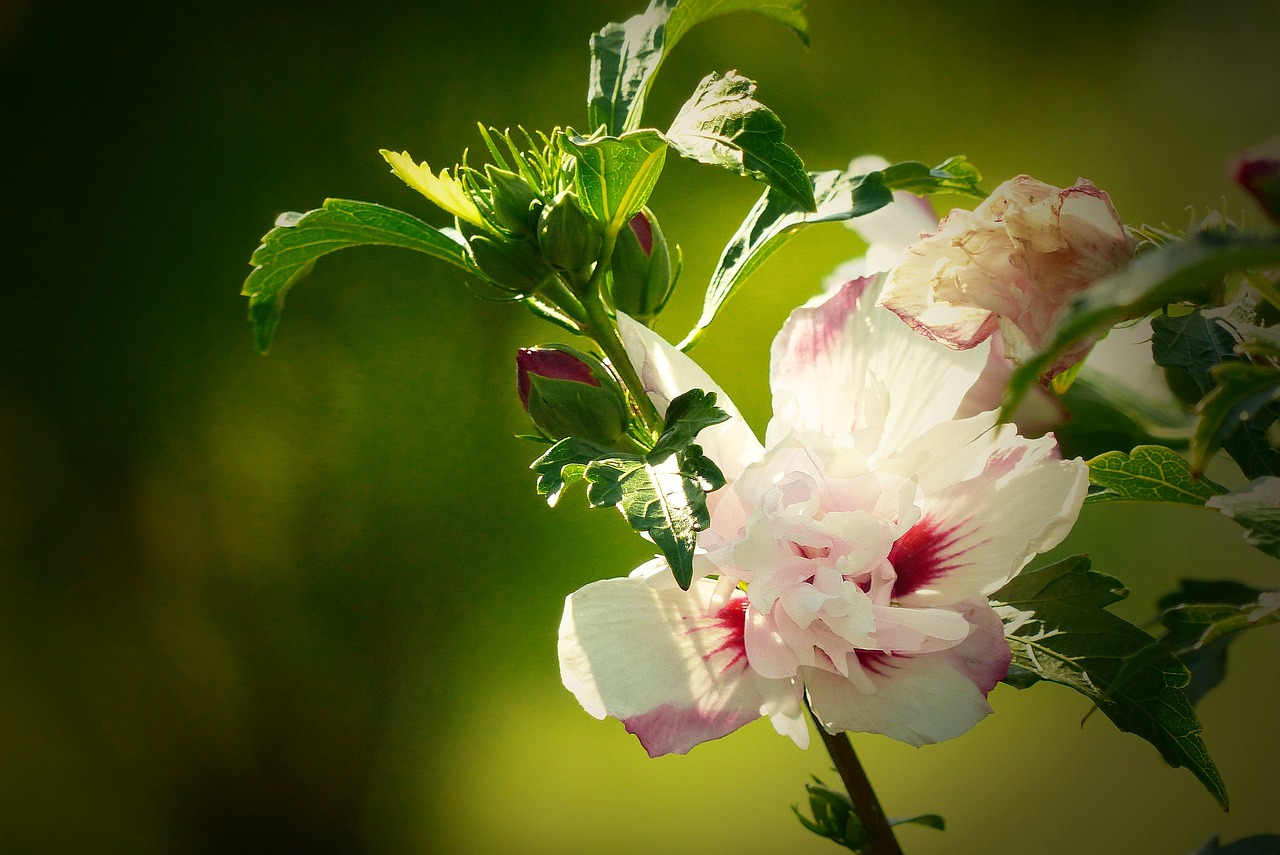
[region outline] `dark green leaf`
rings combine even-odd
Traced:
[[[784,126],[775,114],[753,97],[757,85],[752,81],[730,70],[723,78],[713,73],[704,78],[693,95],[681,109],[667,133],[668,143],[682,156],[750,176],[764,183],[806,211],[816,212],[813,188],[800,156],[784,142]]]
[[[1245,488],[1214,499],[1208,504],[1234,520],[1246,529],[1245,540],[1268,555],[1280,558],[1280,477],[1263,477],[1252,482]]]
[[[1280,594],[1252,590],[1250,598],[1242,602],[1202,600],[1183,602],[1166,608],[1160,619],[1168,631],[1161,642],[1172,650],[1192,672],[1192,681],[1184,690],[1191,702],[1196,703],[1225,677],[1227,646],[1241,630],[1280,623],[1280,612],[1271,600]],[[1239,599],[1232,590],[1230,597]]]
[[[678,396],[669,403],[664,422],[663,432],[648,456],[659,460],[690,446],[698,433],[705,428],[728,420],[728,414],[716,406],[716,393],[693,389]]]
[[[701,474],[684,470],[678,454],[655,463],[635,456],[616,456],[594,461],[586,467],[585,476],[588,483],[588,499],[594,507],[616,505],[635,531],[648,533],[665,557],[678,584],[686,591],[692,582],[694,552],[698,532],[706,528],[709,518]]]
[[[807,24],[802,11],[804,0],[652,0],[646,11],[623,22],[609,24],[590,38],[591,62],[588,95],[588,117],[591,131],[603,125],[609,134],[617,134],[640,127],[645,101],[654,79],[666,55],[692,27],[713,17],[739,11],[752,11],[781,22],[790,28],[807,44]]]
[[[1241,839],[1224,846],[1220,844],[1220,837],[1216,834],[1192,855],[1280,855],[1280,835],[1264,834]]]
[[[563,149],[575,159],[574,184],[580,202],[587,212],[609,232],[616,233],[646,202],[661,172],[665,159],[667,144],[661,134],[654,130],[631,131],[619,137],[584,138],[567,132],[560,137]]]
[[[1183,370],[1193,379],[1203,396],[1216,386],[1211,371],[1221,363],[1241,360],[1234,352],[1237,339],[1231,324],[1223,318],[1206,316],[1202,310],[1197,309],[1183,316],[1158,315],[1152,319],[1152,355],[1157,365],[1166,368]]]
[[[1080,340],[1103,331],[1126,319],[1140,317],[1177,300],[1203,301],[1211,287],[1229,273],[1239,270],[1280,264],[1280,236],[1261,237],[1199,231],[1182,241],[1164,244],[1141,254],[1125,267],[1078,295],[1059,318],[1045,349],[1015,371],[1007,390],[1001,417],[1006,421],[1028,388],[1048,370],[1059,356]]]
[[[844,793],[828,786],[815,777],[814,784],[806,784],[812,820],[801,814],[797,806],[793,805],[792,810],[807,829],[857,853],[864,853],[869,837],[848,796]],[[921,814],[916,816],[887,819],[890,826],[914,824],[945,831],[945,820],[937,814]]]
[[[372,203],[328,198],[321,208],[302,214],[292,213],[281,215],[275,228],[268,232],[250,260],[255,267],[244,283],[242,294],[249,297],[249,316],[257,349],[264,354],[268,349],[278,324],[287,291],[309,272],[320,257],[337,250],[360,245],[386,245],[416,250],[449,262],[469,272],[473,272],[463,243],[406,213]]]
[[[1082,457],[1088,459],[1111,451],[1131,449],[1141,445],[1162,445],[1179,449],[1187,447],[1191,426],[1191,414],[1172,400],[1166,401],[1138,397],[1132,388],[1086,365],[1059,399],[1070,411],[1070,420],[1054,428],[1064,458]]]
[[[1189,700],[1179,690],[1189,682],[1190,674],[1169,650],[1140,629],[1103,609],[1125,595],[1125,589],[1113,578],[1090,570],[1088,558],[1078,555],[1041,570],[1018,576],[990,598],[1005,621],[1015,666],[1044,680],[1070,687],[1088,698],[1122,730],[1134,733],[1150,742],[1172,766],[1187,766],[1226,810],[1227,796],[1222,779],[1199,735],[1202,727]]]
[[[1169,619],[1174,623],[1167,625],[1171,631],[1176,624],[1183,627],[1181,631],[1167,633],[1161,642],[1171,648],[1191,673],[1191,680],[1182,690],[1192,703],[1196,704],[1225,678],[1228,648],[1236,636],[1232,634],[1221,635],[1200,644],[1204,632],[1195,630],[1192,622],[1183,623],[1183,618],[1175,615]],[[1250,604],[1256,609],[1261,592],[1248,586],[1228,580],[1201,581],[1193,580],[1182,580],[1178,589],[1160,599],[1158,606],[1162,613],[1184,606],[1202,607],[1206,605],[1224,606],[1228,609]]]
[[[1171,449],[1155,445],[1143,445],[1135,448],[1129,453],[1114,451],[1097,456],[1088,462],[1091,484],[1100,487],[1099,491],[1090,493],[1086,500],[1090,502],[1128,501],[1161,502],[1203,506],[1205,501],[1226,491],[1205,477],[1195,478],[1187,461]]]
[[[1230,454],[1247,478],[1255,478],[1265,475],[1280,475],[1280,453],[1268,441],[1267,430],[1280,416],[1280,369],[1272,365],[1255,365],[1243,362],[1226,362],[1216,367],[1212,373],[1216,386],[1197,406],[1198,417],[1191,443],[1191,463],[1199,472],[1203,470],[1212,454],[1221,446]]]
[[[922,164],[899,164],[866,174],[835,170],[809,173],[817,211],[808,211],[772,188],[766,189],[722,253],[705,295],[702,312],[696,324],[678,346],[687,351],[698,340],[724,304],[749,276],[788,240],[807,225],[842,221],[877,210],[892,201],[892,192],[909,186],[916,192],[959,192],[960,186],[977,195],[977,173],[961,158],[953,158],[932,170]]]
[[[593,461],[617,452],[586,440],[570,437],[559,441],[531,464],[530,468],[538,473],[537,492],[546,498],[549,505],[554,506],[567,487],[583,479],[586,468]]]

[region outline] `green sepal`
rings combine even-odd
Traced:
[[[602,226],[606,234],[617,234],[624,224],[644,206],[663,168],[668,143],[657,130],[628,131],[619,137],[581,137],[570,131],[561,133],[559,140],[564,151],[573,158],[573,185],[583,209]]]
[[[679,272],[678,266],[673,270],[670,250],[658,221],[648,208],[642,208],[618,234],[610,264],[611,293],[615,307],[637,321],[647,324],[661,312],[673,292]],[[645,252],[635,231],[635,220],[644,217],[651,236],[650,252]]]
[[[993,605],[1004,621],[1016,671],[1013,684],[1021,688],[1043,680],[1070,687],[1091,700],[1120,730],[1131,732],[1152,744],[1170,765],[1187,767],[1226,811],[1229,802],[1222,778],[1199,734],[1202,726],[1191,703],[1181,690],[1190,680],[1190,672],[1167,648],[1139,628],[1105,610],[1106,606],[1123,599],[1129,592],[1113,577],[1092,571],[1087,556],[1073,556],[1039,571],[1022,573],[990,597]]]
[[[1099,455],[1088,461],[1091,485],[1098,487],[1087,495],[1086,502],[1107,502],[1126,501],[1159,502],[1203,506],[1208,499],[1226,492],[1224,488],[1204,477],[1196,477],[1186,459],[1171,449],[1156,445],[1143,445],[1134,448],[1131,452],[1112,451]]]
[[[617,134],[640,127],[645,101],[658,71],[667,54],[692,27],[713,17],[739,11],[753,11],[786,25],[807,45],[807,23],[803,13],[804,0],[652,0],[645,11],[621,23],[611,23],[590,38],[591,61],[588,94],[588,125],[593,130],[602,126],[608,134]]]
[[[1280,264],[1280,236],[1259,237],[1208,231],[1191,234],[1185,240],[1167,243],[1141,253],[1123,268],[1099,281],[1077,296],[1057,320],[1045,348],[1015,371],[1007,387],[1000,418],[1007,422],[1026,391],[1051,367],[1061,354],[1083,339],[1100,333],[1127,319],[1142,317],[1166,305],[1181,300],[1203,303],[1226,274],[1250,268],[1263,268]]]
[[[777,115],[754,98],[756,82],[731,71],[724,76],[713,73],[703,79],[691,97],[682,107],[666,134],[669,145],[683,156],[700,162],[718,166],[762,182],[807,212],[815,212],[817,207],[812,186],[800,156],[783,141],[785,129]]]
[[[492,284],[503,291],[522,296],[534,293],[545,280],[553,274],[540,253],[530,242],[481,233],[468,235],[467,241],[470,252],[476,266]]]
[[[493,214],[499,225],[516,236],[527,236],[532,234],[538,219],[539,207],[535,204],[540,202],[539,196],[523,177],[507,170],[490,164],[485,164],[485,173],[491,188]]]
[[[602,240],[601,227],[584,213],[575,194],[566,190],[557,195],[551,204],[542,209],[537,225],[537,239],[543,257],[549,265],[565,271],[577,272],[596,261],[601,250]]]
[[[608,446],[616,443],[626,432],[630,413],[620,388],[614,382],[602,382],[599,386],[568,380],[549,378],[529,373],[530,390],[528,412],[535,425],[552,439],[574,436]]]
[[[266,234],[249,261],[255,267],[244,283],[241,294],[249,297],[249,317],[257,350],[266,354],[274,337],[288,290],[309,273],[318,259],[329,253],[354,246],[377,245],[400,247],[419,251],[448,262],[465,271],[478,275],[461,241],[404,212],[371,203],[339,199],[326,199],[321,208],[301,214],[292,211],[277,218],[277,225]]]

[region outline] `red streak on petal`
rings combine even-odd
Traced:
[[[733,596],[715,613],[713,622],[691,628],[689,632],[716,630],[726,633],[720,644],[702,657],[704,661],[709,663],[713,657],[726,652],[731,654],[730,660],[720,669],[719,674],[723,675],[745,659],[745,615],[748,602],[746,596]]]
[[[925,518],[914,525],[893,544],[888,556],[897,576],[893,593],[894,598],[905,596],[918,590],[964,565],[960,559],[968,549],[954,550],[961,536],[960,530],[968,519],[944,529],[937,521]]]

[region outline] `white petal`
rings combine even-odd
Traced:
[[[865,279],[848,283],[835,292],[792,313],[772,345],[771,382],[774,395],[774,418],[767,431],[770,447],[788,432],[799,427],[835,437],[860,428],[883,426],[879,451],[887,455],[905,446],[935,424],[950,420],[987,361],[987,344],[960,353],[941,346],[917,334],[886,310],[876,306],[876,282]]]
[[[733,480],[748,465],[760,456],[762,447],[728,395],[699,365],[650,329],[619,312],[617,317],[620,334],[629,357],[660,414],[665,414],[670,401],[679,395],[694,388],[716,393],[718,406],[731,416],[728,421],[705,429],[698,434],[697,441],[709,457],[718,464],[727,479]]]
[[[1088,468],[1081,460],[1054,460],[1051,436],[1040,440],[1022,440],[1006,425],[997,436],[996,447],[987,453],[984,467],[976,476],[926,496],[921,502],[922,518],[896,542],[889,558],[898,575],[894,594],[903,604],[944,605],[991,593],[1013,577],[1035,556],[1057,545],[1069,531],[1078,516],[1088,485]]]
[[[971,626],[967,640],[947,650],[915,656],[870,656],[859,680],[812,668],[805,673],[806,687],[816,716],[829,733],[844,730],[880,733],[916,746],[960,736],[992,711],[985,697],[1007,671],[1011,656],[1000,619],[984,600],[966,603],[962,613]]]
[[[748,667],[741,631],[746,598],[731,587],[709,580],[697,580],[688,592],[681,591],[667,573],[592,582],[567,598],[558,644],[562,681],[589,713],[599,719],[610,715],[623,721],[628,731],[635,734],[651,756],[686,752],[699,743],[725,735],[760,716],[766,700]],[[784,701],[773,699],[775,708]],[[783,692],[790,684],[779,684]]]

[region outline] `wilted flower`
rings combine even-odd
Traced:
[[[1055,323],[1074,296],[1124,265],[1133,255],[1136,243],[1127,233],[1107,194],[1082,178],[1072,188],[1060,189],[1023,175],[1002,184],[972,212],[956,209],[940,224],[938,232],[911,245],[890,272],[880,302],[922,333],[957,349],[968,349],[1001,330],[1007,357],[1020,364],[1045,345]],[[1097,339],[1086,339],[1064,354],[1047,373],[1050,377],[1077,363]]]
[[[660,559],[642,566],[629,577],[592,583],[567,598],[559,644],[562,679],[590,714],[620,718],[651,754],[681,753],[764,715],[802,747],[809,741],[802,703],[805,696],[825,729],[879,732],[915,745],[956,737],[991,711],[985,696],[1006,673],[1011,651],[987,597],[1020,571],[1034,555],[1055,546],[1073,525],[1088,485],[1083,462],[1061,460],[1053,437],[1025,440],[1009,425],[997,427],[994,412],[956,421],[952,416],[987,361],[987,345],[954,352],[917,335],[876,303],[875,279],[855,280],[792,314],[773,344],[771,370],[774,410],[763,447],[708,375],[645,327],[619,318],[629,354],[659,409],[689,387],[716,391],[731,419],[699,433],[698,440],[730,482],[710,496],[711,526],[700,535],[693,586],[682,592]]]

